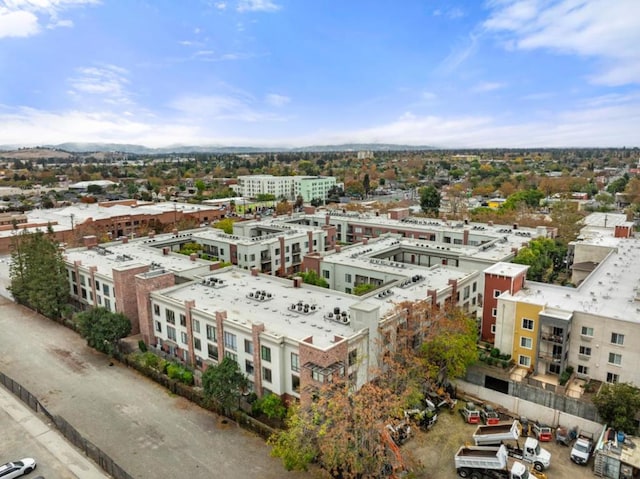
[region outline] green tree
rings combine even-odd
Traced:
[[[640,390],[628,383],[605,384],[593,399],[593,402],[597,409],[600,416],[605,423],[618,430],[623,431],[628,434],[633,435],[637,434],[637,422],[636,415],[640,407]]]
[[[514,263],[528,265],[527,279],[540,282],[551,283],[556,278],[557,274],[564,266],[564,260],[566,256],[566,248],[561,244],[550,238],[537,238],[530,241],[528,246],[521,249],[513,260]]]
[[[234,220],[231,218],[225,218],[220,220],[213,225],[214,228],[220,229],[226,233],[228,234],[232,234],[233,232],[233,228]]]
[[[274,195],[272,194],[261,193],[256,196],[256,200],[259,202],[262,202],[273,201],[276,199]]]
[[[97,184],[90,184],[87,188],[87,193],[92,194],[99,194],[103,193],[103,187]]]
[[[237,409],[239,402],[240,395],[248,386],[248,380],[245,375],[241,372],[236,361],[226,356],[217,366],[209,366],[202,375],[202,384],[205,397],[217,405],[228,415],[233,409]]]
[[[363,183],[363,187],[365,195],[368,196],[370,192],[371,188],[371,184],[370,177],[368,173],[367,172],[364,176]]]
[[[62,255],[57,242],[51,235],[38,230],[34,233],[23,232],[16,234],[12,240],[12,260],[10,268],[10,275],[11,283],[9,288],[16,302],[27,306],[48,317],[55,319],[59,318],[67,306],[69,297],[68,275]]]
[[[441,200],[440,194],[435,186],[430,185],[425,187],[424,187],[419,190],[420,198],[420,205],[424,213],[433,215],[437,217],[439,213],[440,204]]]
[[[509,196],[502,206],[503,209],[513,210],[517,208],[519,204],[523,203],[532,208],[539,208],[540,202],[545,196],[542,191],[535,189],[530,189],[528,190],[519,191]]]
[[[206,186],[205,182],[201,179],[199,179],[194,182],[194,185],[198,192],[198,195],[202,195],[203,191],[205,190]]]
[[[329,288],[329,283],[325,279],[320,277],[314,270],[308,270],[305,272],[301,272],[296,274],[302,278],[304,283],[318,286],[320,287]]]
[[[273,394],[267,394],[255,401],[253,405],[253,412],[256,413],[263,412],[269,419],[282,419],[286,416],[287,410],[280,396]]]
[[[625,175],[613,181],[607,186],[606,191],[611,194],[615,196],[615,193],[623,192],[625,189],[629,180],[629,176],[625,174]]]
[[[563,247],[567,247],[568,244],[576,239],[582,226],[581,221],[585,216],[578,209],[577,203],[571,201],[563,200],[554,204],[551,210],[550,215],[552,221],[552,225],[557,229],[557,240],[561,243]]]
[[[93,309],[79,313],[75,316],[75,320],[78,330],[83,337],[87,340],[87,344],[97,350],[110,355],[114,353],[117,349],[117,344],[119,340],[127,336],[131,331],[131,322],[123,313],[114,313],[104,308],[93,308]]]
[[[303,414],[303,410],[299,403],[293,403],[289,409],[285,429],[274,433],[268,440],[268,444],[272,447],[271,452],[271,456],[281,458],[285,469],[306,471],[311,463],[315,461],[319,453],[316,443],[316,425],[313,421],[309,421],[309,415]]]

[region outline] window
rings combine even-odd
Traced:
[[[466,286],[463,291],[463,299],[468,299],[470,296],[470,286]]]
[[[160,316],[160,306],[157,304],[155,304],[153,305],[154,315],[159,316]]]
[[[102,288],[103,286],[103,294],[107,296],[110,294],[110,290],[109,285],[103,283]]]
[[[330,277],[330,272],[327,270],[323,270],[323,276],[325,279],[329,279]]]
[[[272,373],[271,369],[264,367],[262,369],[262,375],[263,381],[271,383],[272,381]]]
[[[593,337],[594,331],[592,327],[590,327],[582,326],[581,331],[581,335],[586,336]]]
[[[622,334],[616,333],[612,333],[611,336],[611,342],[612,344],[623,345],[624,343],[624,335]]]
[[[201,351],[201,340],[198,338],[194,338],[194,348],[199,351]]]
[[[477,284],[475,281],[472,285],[472,291],[474,294],[477,290]]]
[[[254,366],[253,361],[247,360],[245,360],[245,372],[248,374],[253,374],[254,372]]]
[[[532,338],[525,337],[521,337],[520,346],[527,349],[532,349]]]
[[[208,357],[217,361],[218,359],[218,349],[216,345],[209,343],[207,343],[208,349]]]
[[[200,333],[200,324],[199,320],[193,319],[192,320],[192,326],[193,332],[198,333]]]
[[[188,340],[187,333],[185,332],[181,332],[181,342],[184,344],[188,344]]]
[[[162,325],[159,321],[155,321],[155,328],[156,332],[162,332]]]
[[[167,337],[172,340],[175,341],[176,341],[176,332],[175,328],[171,327],[172,326],[167,326]]]
[[[95,283],[96,290],[99,292],[100,290],[100,282],[96,280]]]
[[[580,346],[579,349],[579,354],[585,356],[591,356],[591,348],[586,346]]]
[[[493,297],[496,298],[500,296],[501,292],[500,290],[494,290],[493,293]]]
[[[352,278],[351,274],[347,274],[349,273],[345,274],[345,282],[350,283],[352,282]]]
[[[291,374],[292,386],[292,390],[297,393],[299,393],[300,389],[300,380],[299,376]]]
[[[492,308],[492,317],[497,317],[497,308]]]
[[[519,365],[527,367],[529,367],[531,363],[531,360],[529,356],[520,355],[519,358]]]
[[[588,367],[584,365],[578,365],[577,369],[577,373],[583,375],[588,375]]]
[[[106,298],[104,300],[104,306],[107,310],[111,310],[110,300]]]
[[[496,330],[496,325],[494,324],[492,324],[490,330],[491,334],[494,334],[495,336]]]
[[[237,362],[237,354],[234,353],[226,350],[224,354],[225,358],[229,358],[233,360],[235,362]]]
[[[522,329],[524,329],[532,331],[534,330],[534,321],[530,319],[524,318],[522,318]]]
[[[299,364],[299,355],[295,353],[291,353],[291,370],[297,372],[299,372],[300,369]]]
[[[206,328],[206,333],[207,339],[212,341],[217,342],[217,334],[216,327],[212,325],[207,325]]]
[[[261,346],[261,357],[263,361],[271,362],[271,350],[270,348],[265,346]]]
[[[618,383],[619,379],[619,375],[617,374],[611,373],[607,373],[606,383]]]
[[[86,284],[85,276],[84,275],[80,275],[80,284],[83,286],[87,285]]]
[[[227,332],[224,332],[224,341],[225,349],[230,349],[234,351],[238,350],[237,349],[237,339],[235,335],[231,333]]]
[[[180,325],[186,327],[186,316],[184,314],[180,314],[179,317],[180,321]]]
[[[609,353],[609,357],[608,361],[610,364],[621,365],[622,358],[621,354],[613,353]]]
[[[348,357],[348,362],[349,366],[352,366],[356,364],[358,355],[357,353],[357,349],[354,349],[350,351]]]
[[[252,341],[245,339],[244,342],[244,351],[248,354],[253,354],[253,345]]]
[[[172,310],[167,309],[165,312],[166,316],[166,321],[171,324],[175,325],[175,312]]]

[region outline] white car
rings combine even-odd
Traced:
[[[36,461],[32,458],[24,458],[20,460],[7,463],[0,466],[0,479],[11,479],[20,477],[33,471],[36,467]]]

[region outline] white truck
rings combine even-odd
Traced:
[[[578,435],[573,445],[570,456],[571,460],[575,463],[581,465],[587,465],[593,450],[593,435],[582,430]]]
[[[492,446],[504,445],[508,453],[511,457],[531,463],[537,471],[542,471],[550,467],[551,456],[550,452],[545,449],[541,448],[537,439],[530,437],[525,438],[524,447],[519,444],[518,440],[521,434],[521,426],[518,420],[514,420],[513,423],[507,423],[492,425],[478,426],[472,437],[476,446]]]
[[[454,457],[456,471],[459,477],[475,479],[533,479],[534,477],[540,479],[546,479],[546,475],[537,471],[528,469],[523,463],[510,459],[506,446],[493,447],[489,446],[461,446]]]

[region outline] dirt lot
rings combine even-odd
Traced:
[[[417,463],[413,470],[417,478],[432,479],[445,479],[457,477],[454,465],[454,455],[458,448],[466,443],[472,443],[472,435],[477,426],[464,423],[461,416],[456,410],[452,413],[443,410],[439,415],[437,423],[427,432],[416,430],[415,436],[408,441],[402,448],[404,453],[411,456]],[[593,473],[592,459],[587,467],[579,466],[573,463],[569,458],[570,448],[553,442],[541,443],[541,447],[547,449],[551,454],[551,466],[546,472],[548,479],[567,479],[596,477]]]

